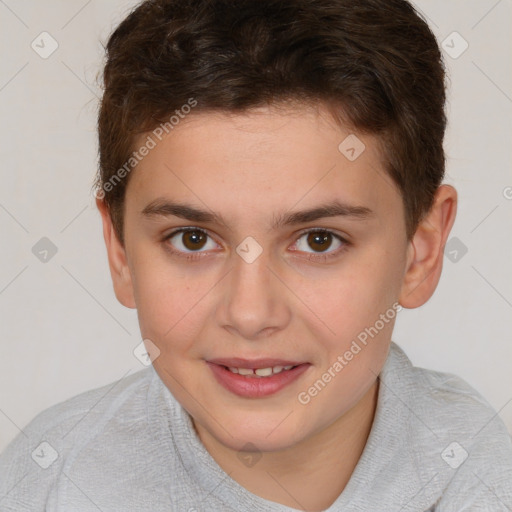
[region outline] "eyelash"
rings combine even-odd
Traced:
[[[307,259],[308,261],[315,260],[327,261],[338,256],[348,248],[351,244],[346,239],[335,233],[327,229],[321,228],[313,228],[302,231],[298,236],[296,242],[306,234],[317,232],[331,234],[340,241],[343,245],[336,250],[325,254],[323,253],[312,253]],[[165,248],[172,254],[190,261],[195,261],[207,256],[207,252],[197,252],[187,253],[174,249],[171,245],[166,243],[166,242],[177,234],[190,231],[197,231],[203,233],[211,238],[207,231],[201,228],[192,227],[178,229],[165,236],[162,242],[165,242]]]

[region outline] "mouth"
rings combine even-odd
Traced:
[[[271,359],[247,360],[236,358],[229,359],[214,359],[206,362],[218,382],[227,390],[239,396],[249,398],[259,398],[276,393],[293,382],[309,368],[311,364],[294,361]]]

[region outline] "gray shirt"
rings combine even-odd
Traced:
[[[252,494],[228,476],[208,453],[197,436],[188,414],[174,398],[153,368],[149,367],[108,386],[86,392],[41,412],[17,437],[0,456],[0,511],[67,512],[252,511],[298,511]],[[361,457],[347,485],[328,511],[358,512],[413,512],[512,511],[512,442],[504,424],[488,403],[464,381],[455,376],[414,367],[401,349],[393,343],[381,374],[377,409],[370,435]]]

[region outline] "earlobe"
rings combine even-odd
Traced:
[[[109,266],[116,297],[125,307],[135,309],[136,305],[134,298],[134,293],[131,275],[127,260],[126,251],[116,235],[108,208],[103,200],[96,198],[96,203],[102,218],[103,233],[107,251]]]
[[[406,268],[399,301],[404,308],[415,308],[421,306],[432,296],[439,281],[442,269],[445,245],[456,216],[457,198],[457,191],[451,185],[441,185],[437,190],[432,208],[420,222],[412,239],[409,243]]]

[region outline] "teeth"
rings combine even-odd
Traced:
[[[272,375],[273,371],[272,367],[270,367],[268,368],[257,369],[253,372],[257,375],[262,377],[266,377]]]
[[[233,373],[238,374],[246,376],[250,375],[254,375],[258,377],[267,377],[281,372],[284,370],[290,370],[294,365],[289,365],[287,366],[278,366],[263,368],[259,368],[254,370],[252,369],[241,368],[231,367],[227,368]]]

